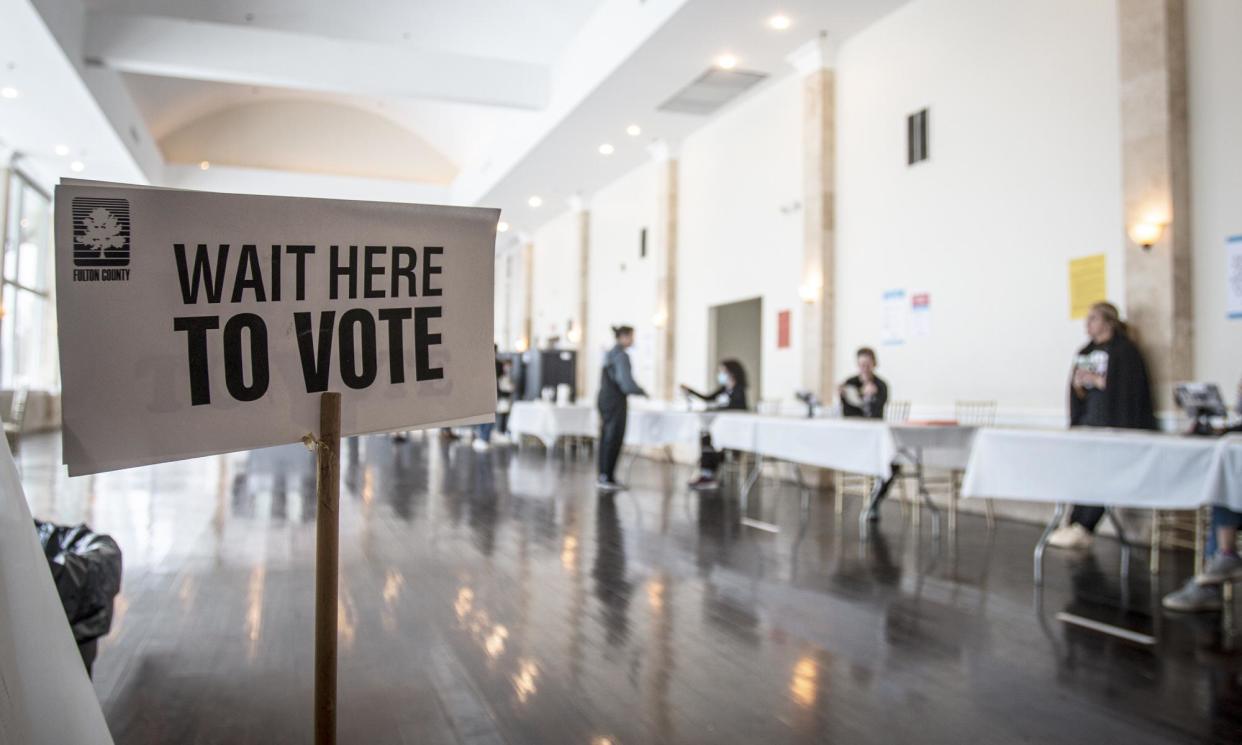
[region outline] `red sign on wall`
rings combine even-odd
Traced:
[[[777,348],[782,349],[789,348],[791,344],[791,310],[778,311],[777,324]]]

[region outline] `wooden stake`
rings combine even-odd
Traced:
[[[337,738],[336,698],[337,682],[339,523],[340,446],[341,393],[322,393],[317,453],[316,577],[315,610],[315,688],[314,741],[316,745],[335,745]]]

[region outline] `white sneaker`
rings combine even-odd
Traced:
[[[1216,554],[1208,563],[1201,574],[1196,577],[1195,581],[1200,585],[1215,585],[1242,579],[1242,558],[1235,554]]]
[[[475,439],[472,443],[472,448],[477,452],[485,452],[489,450],[490,446],[488,442],[484,440],[480,439]]]
[[[1094,536],[1082,526],[1076,523],[1056,529],[1049,537],[1048,545],[1058,548],[1084,550],[1091,546]]]

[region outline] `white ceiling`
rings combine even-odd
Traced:
[[[14,99],[0,98],[0,157],[15,151],[23,168],[48,187],[59,177],[75,175],[106,180],[142,181],[143,175],[126,153],[110,123],[94,103],[85,85],[74,68],[64,56],[36,11],[26,0],[0,0],[0,87],[15,87],[19,95]],[[68,169],[75,160],[84,163],[87,169],[79,175]],[[59,156],[54,151],[59,144],[70,149],[67,155]]]
[[[84,0],[91,11],[129,13],[255,27],[315,35],[403,45],[472,56],[516,60],[540,64],[553,64],[603,0]]]
[[[341,190],[362,198],[369,178],[379,199],[404,182],[459,203],[499,206],[513,227],[530,231],[562,210],[569,195],[585,196],[648,159],[653,140],[676,144],[712,117],[659,112],[657,106],[704,72],[723,51],[739,57],[739,68],[766,73],[771,81],[792,73],[787,56],[825,31],[835,45],[908,0],[357,0],[0,0],[4,19],[42,16],[46,29],[0,24],[0,66],[11,48],[21,70],[47,72],[33,87],[57,92],[46,100],[18,99],[23,115],[13,118],[11,101],[0,101],[0,135],[15,148],[49,158],[54,139],[91,154],[85,176],[100,175],[95,162],[108,163],[109,177],[202,188],[257,192],[290,182],[276,173],[318,173],[299,193]],[[791,28],[776,32],[765,21],[777,11],[791,17]],[[194,165],[202,159],[230,167],[200,174]],[[544,197],[545,207],[533,211],[525,202],[532,193]],[[623,131],[632,122],[643,127],[642,137],[630,138]],[[617,148],[608,158],[596,151],[604,141]]]

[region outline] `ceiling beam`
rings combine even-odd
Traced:
[[[160,183],[163,177],[164,160],[160,151],[120,74],[112,70],[88,68],[84,63],[83,45],[87,12],[82,0],[32,0],[32,5],[99,110],[111,127],[115,144],[120,144],[120,151],[127,155],[137,173],[151,183]],[[70,96],[71,91],[61,91],[61,96]],[[93,156],[102,155],[96,151]]]
[[[544,109],[549,100],[550,72],[545,66],[527,63],[405,48],[395,45],[317,36],[259,28],[144,15],[92,12],[88,13],[84,51],[88,63],[120,72],[300,90],[448,101],[533,110]]]

